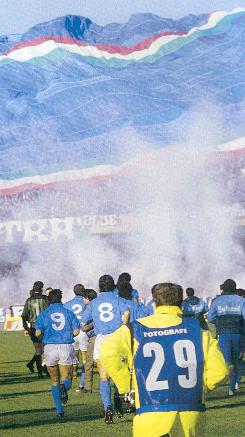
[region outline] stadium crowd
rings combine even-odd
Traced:
[[[38,378],[42,378],[44,372],[50,376],[52,394],[57,416],[64,417],[64,405],[68,400],[68,392],[71,387],[74,374],[81,358],[81,373],[76,391],[84,395],[91,393],[93,389],[93,371],[95,362],[99,373],[99,391],[104,410],[104,419],[106,424],[112,424],[114,414],[120,419],[124,414],[123,401],[128,401],[127,411],[135,413],[133,424],[134,437],[185,437],[202,436],[204,431],[205,409],[205,396],[207,391],[215,389],[217,385],[229,379],[228,396],[234,396],[240,385],[245,347],[244,335],[245,319],[245,290],[237,288],[234,280],[228,278],[220,287],[221,293],[212,301],[210,309],[203,299],[196,296],[193,288],[187,288],[185,300],[181,285],[173,283],[158,283],[153,286],[151,300],[146,304],[141,302],[139,292],[132,287],[130,273],[121,273],[116,284],[111,275],[102,275],[99,280],[99,293],[80,284],[74,285],[74,298],[62,304],[63,291],[51,287],[43,291],[44,283],[36,280],[25,304],[22,316],[25,335],[29,335],[34,346],[35,352],[32,358],[26,365],[30,372],[35,373],[34,364],[36,364]],[[114,402],[111,401],[111,384],[114,392]]]

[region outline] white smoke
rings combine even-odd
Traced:
[[[190,117],[190,130],[184,140],[177,145],[160,150],[147,139],[138,134],[132,127],[111,134],[110,143],[117,142],[117,146],[121,148],[121,162],[130,161],[125,167],[130,175],[106,192],[99,191],[93,200],[96,210],[106,205],[114,214],[113,205],[119,204],[122,210],[125,204],[125,212],[133,210],[137,229],[123,234],[115,234],[108,237],[88,234],[79,239],[46,243],[33,242],[28,245],[9,246],[1,257],[14,265],[18,264],[20,268],[0,280],[1,300],[0,305],[23,303],[34,281],[42,280],[46,287],[60,287],[64,292],[64,301],[71,297],[73,285],[79,283],[97,289],[99,276],[103,274],[112,274],[116,280],[118,275],[123,271],[131,272],[133,286],[141,291],[144,297],[149,296],[152,285],[157,282],[170,281],[194,288],[201,294],[207,296],[215,295],[219,290],[219,284],[229,277],[242,281],[244,268],[243,252],[239,244],[234,242],[234,226],[233,219],[226,201],[226,187],[219,176],[219,163],[212,166],[210,162],[219,139],[222,122],[222,117],[217,109],[208,105],[209,109],[196,110]],[[27,205],[18,211],[18,218],[29,218],[50,208],[47,197],[44,193],[38,200],[39,211],[34,211]],[[64,203],[69,199],[64,191]]]

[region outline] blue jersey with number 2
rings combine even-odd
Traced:
[[[183,319],[183,322],[179,325],[162,329],[146,327],[137,321],[132,323],[135,338],[139,344],[138,349],[134,358],[134,365],[139,395],[140,407],[136,413],[139,414],[146,412],[169,411],[201,411],[205,409],[202,400],[203,376],[204,361],[203,354],[201,332],[198,321],[193,319]]]
[[[43,332],[43,344],[69,344],[73,343],[73,330],[80,328],[80,323],[77,318],[73,312],[63,307],[64,306],[60,303],[51,304],[51,305],[39,315],[35,323],[35,328]]]
[[[81,315],[86,305],[85,304],[82,296],[75,296],[74,298],[70,300],[63,304],[65,308],[69,309],[70,310],[75,314],[79,321],[81,319]]]

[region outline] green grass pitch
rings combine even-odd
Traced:
[[[24,364],[33,356],[33,348],[29,339],[23,336],[23,332],[0,332],[0,374],[1,378],[0,385],[0,436],[5,437],[118,437],[132,436],[132,414],[125,414],[121,421],[115,419],[114,425],[105,425],[103,421],[103,412],[99,396],[97,375],[95,381],[95,392],[91,395],[76,393],[75,389],[78,381],[74,380],[73,388],[69,391],[69,403],[65,408],[65,418],[59,420],[55,415],[50,390],[50,383],[48,378],[39,380],[36,375],[29,374]],[[207,425],[205,437],[245,437],[245,381],[243,376],[243,382],[235,397],[227,398],[227,386],[222,386],[208,395],[206,418]]]

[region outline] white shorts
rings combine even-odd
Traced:
[[[100,358],[100,347],[105,338],[106,338],[112,334],[98,334],[96,337],[94,345],[94,351],[93,356],[94,360],[99,360]]]
[[[74,361],[75,357],[75,353],[74,348],[72,344],[48,344],[44,346],[44,360],[46,365],[49,366],[55,366],[59,364],[64,365],[72,365]]]
[[[80,332],[74,339],[73,348],[74,346],[75,351],[79,351],[77,350],[83,351],[87,351],[87,346],[89,337],[88,336],[85,332],[81,331]]]

